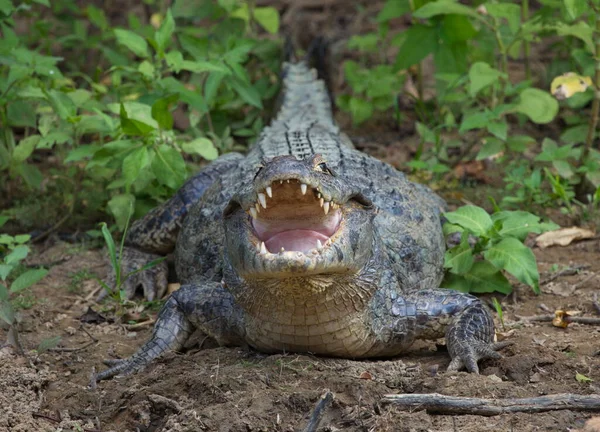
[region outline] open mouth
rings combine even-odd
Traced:
[[[338,230],[342,221],[342,212],[339,204],[332,201],[326,201],[320,190],[295,180],[279,180],[266,187],[264,193],[258,193],[257,202],[249,210],[255,234],[258,240],[257,251],[262,254],[288,252],[292,251],[315,254],[331,244],[332,238]]]

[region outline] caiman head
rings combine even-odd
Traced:
[[[292,156],[280,156],[264,162],[255,172],[254,179],[246,185],[240,185],[241,189],[230,201],[224,212],[226,239],[225,248],[232,268],[238,276],[244,279],[280,279],[329,274],[354,274],[360,271],[371,256],[373,243],[373,221],[376,211],[372,203],[351,180],[338,175],[319,154],[299,160]]]

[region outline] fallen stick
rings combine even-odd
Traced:
[[[570,323],[575,323],[593,325],[600,325],[600,318],[592,317],[566,316],[562,318],[565,322]],[[555,319],[555,315],[538,315],[534,316],[517,316],[518,319],[526,321],[535,322],[551,322]]]
[[[508,413],[522,412],[531,413],[559,410],[590,411],[600,411],[600,395],[559,394],[528,398],[485,399],[481,398],[457,397],[433,393],[431,394],[396,394],[385,395],[381,402],[385,404],[390,404],[403,409],[416,411],[425,410],[429,413],[442,414],[464,415],[468,414],[472,415],[493,416]]]
[[[312,414],[309,422],[307,426],[303,430],[303,432],[315,432],[317,429],[327,408],[333,400],[333,393],[327,390],[321,397],[314,410]]]

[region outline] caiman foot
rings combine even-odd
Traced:
[[[479,370],[478,361],[486,359],[498,359],[503,357],[496,351],[512,343],[506,342],[494,343],[494,324],[491,316],[489,312],[481,303],[477,302],[469,306],[456,317],[454,321],[448,328],[446,334],[446,341],[448,350],[452,359],[447,371],[456,371],[465,369],[469,372],[478,374]]]
[[[154,261],[162,258],[161,256],[137,250],[137,249],[125,247],[123,250],[123,254],[121,262],[121,281],[122,285],[120,289],[124,291],[126,299],[133,299],[139,286],[143,289],[144,297],[147,301],[159,299],[164,295],[167,289],[167,280],[168,268],[167,264],[164,260],[144,270],[140,270]],[[108,276],[105,281],[106,285],[112,289],[117,289],[115,271],[111,268]],[[97,301],[101,300],[109,294],[105,289],[98,296]]]

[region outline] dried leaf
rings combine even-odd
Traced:
[[[169,295],[178,290],[181,286],[181,284],[179,283],[169,283],[167,287],[167,294],[165,295]]]
[[[577,372],[576,375],[576,380],[581,383],[589,382],[593,381],[592,379],[584,375]]]
[[[371,380],[373,379],[373,377],[371,373],[367,371],[365,371],[361,373],[359,377],[360,379]]]
[[[568,319],[570,315],[567,311],[560,310],[556,310],[555,312],[555,316],[552,322],[552,325],[556,327],[562,328],[566,328],[569,324],[571,320]]]
[[[556,230],[547,232],[540,235],[536,238],[536,243],[540,248],[544,248],[555,245],[566,246],[576,240],[580,240],[584,239],[593,238],[595,234],[593,231],[578,227],[572,227],[568,228],[563,228]]]
[[[510,330],[505,332],[496,332],[496,341],[503,341],[513,336],[515,332],[514,328]]]

